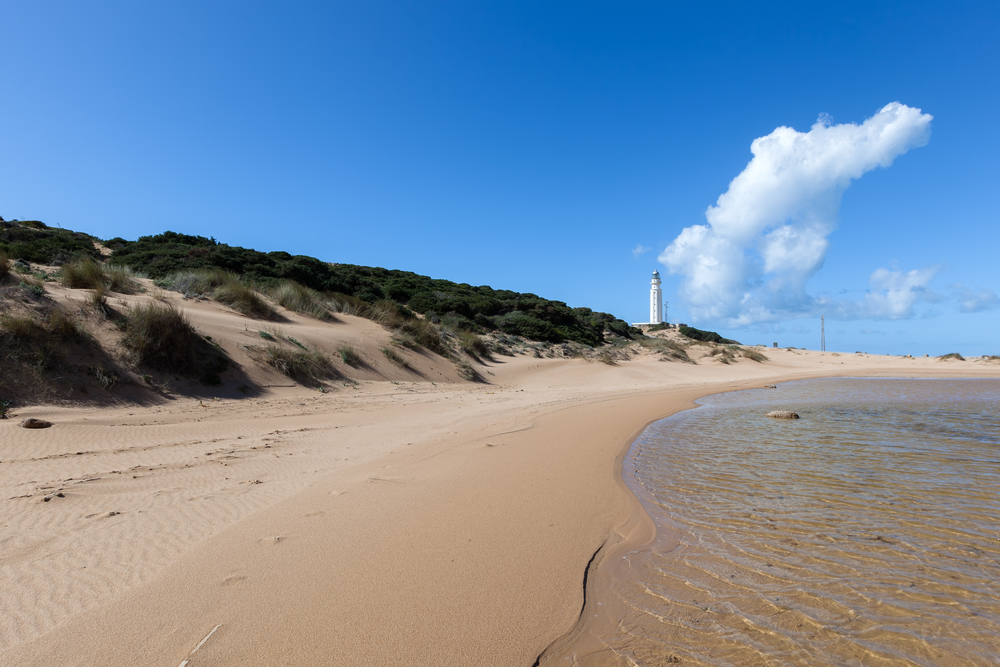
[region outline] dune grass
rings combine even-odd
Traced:
[[[106,267],[89,258],[78,262],[69,263],[63,266],[60,275],[60,281],[64,286],[75,289],[105,289],[116,293],[133,294],[139,290],[139,284],[135,281],[133,272],[125,267],[117,266]]]
[[[118,321],[123,333],[121,342],[134,366],[145,366],[184,375],[197,375],[202,384],[213,386],[221,384],[220,374],[230,366],[230,360],[220,348],[200,336],[183,313],[172,305],[156,301],[130,307]]]
[[[433,324],[426,320],[416,316],[404,306],[392,301],[384,300],[369,306],[362,315],[406,337],[418,347],[427,349],[443,356],[451,356],[443,342],[441,335]]]
[[[381,350],[382,354],[391,362],[403,368],[409,368],[409,365],[407,361],[393,349],[384,346]]]
[[[360,356],[352,346],[346,345],[341,345],[337,350],[343,362],[349,366],[356,367],[362,364],[363,362]]]
[[[274,286],[267,290],[267,295],[277,303],[288,310],[324,321],[328,321],[332,319],[330,300],[315,290],[305,287],[294,281],[288,280],[281,280]]]
[[[943,361],[943,360],[947,360],[952,359],[960,361],[965,361],[965,358],[961,354],[956,352],[945,354],[940,356],[939,359]]]
[[[741,352],[742,356],[756,362],[761,363],[769,359],[767,356],[760,352],[751,348],[743,348]]]
[[[137,305],[125,311],[121,323],[123,333],[122,344],[128,352],[131,361],[138,366],[146,366],[188,375],[195,370],[197,351],[202,340],[184,314],[171,305],[153,302]]]
[[[74,351],[80,343],[86,343],[89,339],[78,325],[71,314],[59,307],[52,307],[46,312],[22,313],[7,312],[0,314],[0,397],[10,405],[11,400],[32,400],[51,393],[55,388],[51,376],[70,370],[75,356]]]
[[[312,349],[293,349],[276,345],[268,345],[264,351],[264,359],[266,363],[274,368],[284,375],[302,384],[309,386],[321,385],[324,380],[338,379],[340,375],[331,361],[325,354],[318,350]]]
[[[187,271],[176,273],[157,283],[159,286],[179,292],[187,297],[203,296],[224,304],[245,315],[255,319],[272,320],[277,318],[277,314],[273,307],[252,287],[243,282],[236,274],[220,269],[204,269]]]

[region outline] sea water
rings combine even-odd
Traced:
[[[605,640],[615,664],[754,665],[1000,665],[1000,380],[826,379],[784,383],[776,389],[756,389],[716,395],[699,401],[700,406],[651,425],[635,442],[626,461],[626,478],[670,540],[626,555],[628,579],[613,586],[625,616]],[[763,415],[775,409],[796,411],[799,420],[774,420]]]

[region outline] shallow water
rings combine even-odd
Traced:
[[[712,396],[699,402],[703,405],[651,425],[633,445],[625,476],[663,529],[677,539],[626,556],[628,577],[613,586],[627,612],[617,628],[604,638],[620,664],[758,665],[1000,665],[1000,380],[825,379],[786,383],[775,389],[757,389]],[[800,420],[776,420],[762,416],[774,408],[799,412]]]

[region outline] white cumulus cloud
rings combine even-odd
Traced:
[[[824,114],[807,133],[783,126],[751,143],[752,160],[706,213],[707,224],[686,227],[659,257],[671,273],[683,275],[680,292],[695,320],[720,320],[736,326],[812,314],[825,304],[806,293],[806,281],[821,268],[828,248],[828,236],[836,226],[842,194],[853,180],[878,167],[889,167],[896,157],[929,142],[931,115],[894,101],[861,124],[832,125]],[[927,283],[917,285],[922,274],[896,284],[887,269],[871,279],[877,294],[855,309],[886,313],[889,318],[911,311]]]

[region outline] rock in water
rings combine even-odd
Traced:
[[[33,418],[28,418],[20,421],[20,426],[27,429],[39,429],[51,427],[52,423],[45,420]]]
[[[781,410],[773,411],[766,414],[767,417],[779,419],[799,419],[800,417],[797,413],[789,411]]]

